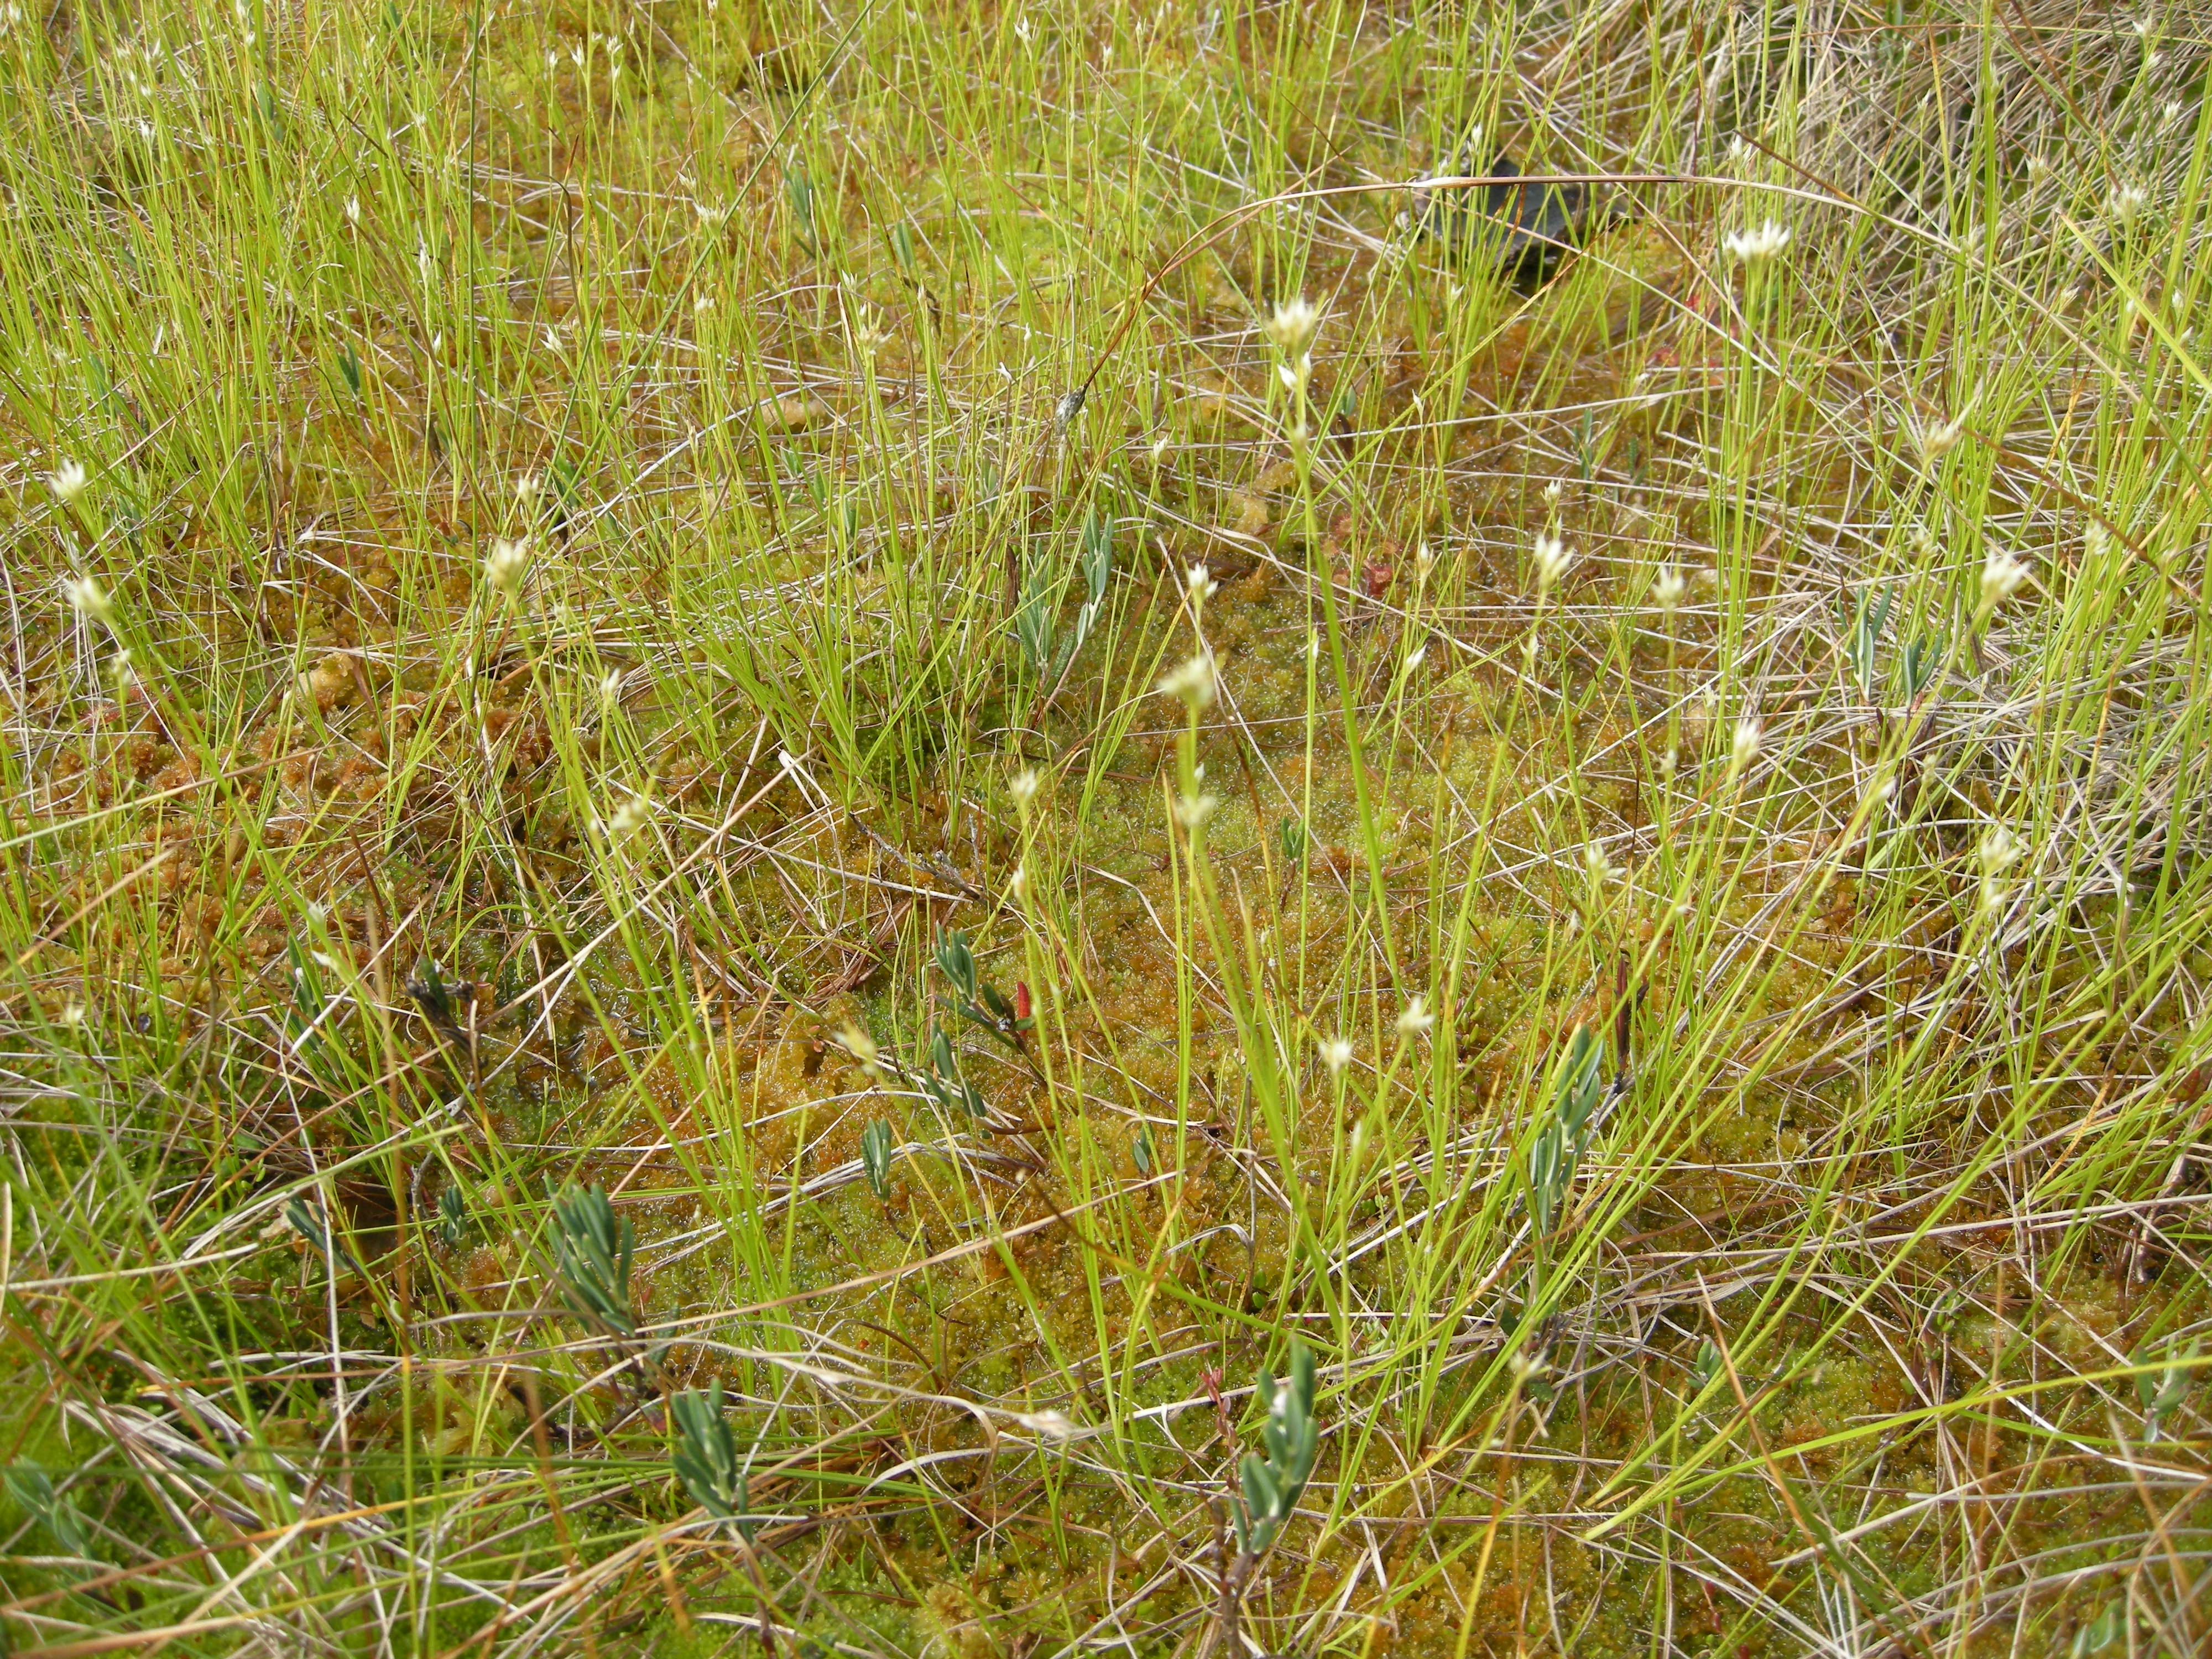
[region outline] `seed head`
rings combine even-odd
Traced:
[[[1786,248],[1791,239],[1791,231],[1786,227],[1770,219],[1753,230],[1729,234],[1723,240],[1723,249],[1732,259],[1754,266],[1773,259]]]
[[[74,460],[64,460],[46,479],[54,495],[64,504],[72,504],[82,495],[88,485],[88,474],[84,465]]]
[[[1535,541],[1534,556],[1540,592],[1546,592],[1558,584],[1576,562],[1576,557],[1565,546],[1559,537],[1547,533],[1540,533]]]
[[[1262,325],[1264,333],[1288,360],[1296,361],[1305,357],[1316,334],[1322,314],[1311,302],[1302,297],[1291,301],[1276,304],[1271,317]]]
[[[531,561],[531,552],[526,539],[494,539],[484,565],[485,580],[496,592],[510,592],[519,586]]]

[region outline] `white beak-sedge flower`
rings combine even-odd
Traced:
[[[1306,356],[1317,331],[1321,316],[1318,308],[1303,296],[1291,301],[1277,303],[1271,317],[1261,325],[1267,337],[1289,360],[1296,361]]]
[[[1761,723],[1754,717],[1747,716],[1738,720],[1734,726],[1727,777],[1731,783],[1741,778],[1757,757],[1761,747],[1763,732]]]
[[[54,495],[65,505],[73,504],[84,494],[88,480],[87,470],[82,464],[73,460],[64,460],[47,477],[47,482]]]
[[[2030,572],[2027,565],[2002,549],[1992,548],[1987,556],[1980,574],[1980,613],[1985,617],[2001,604],[2013,596],[2026,581]]]
[[[113,615],[112,602],[96,579],[88,574],[66,580],[64,584],[64,593],[73,609],[91,619],[105,624],[112,624]]]
[[[1534,544],[1534,556],[1540,592],[1547,592],[1565,575],[1577,560],[1558,536],[1545,533],[1538,536]]]
[[[1774,221],[1767,221],[1755,229],[1728,234],[1723,240],[1723,248],[1729,257],[1740,262],[1753,265],[1763,264],[1778,256],[1788,246],[1791,239],[1790,228]]]
[[[1161,694],[1181,699],[1194,714],[1211,706],[1217,695],[1218,686],[1215,665],[1210,653],[1200,651],[1161,679],[1157,689]]]
[[[1984,909],[1993,910],[2002,903],[2008,888],[2003,878],[2024,852],[2019,842],[2002,825],[1990,828],[1984,836],[1978,849],[1978,860],[1981,871],[1981,901]]]
[[[495,590],[503,592],[510,592],[519,586],[530,562],[531,555],[527,540],[494,539],[484,565],[485,579]]]

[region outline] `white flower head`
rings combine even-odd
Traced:
[[[112,599],[94,577],[83,575],[65,580],[64,586],[64,593],[74,610],[89,618],[105,624],[112,624],[113,609]]]
[[[624,839],[646,824],[650,819],[652,810],[650,803],[641,796],[631,793],[616,810],[607,821],[607,829],[610,838],[617,841]]]
[[[1956,447],[1965,431],[1965,416],[1961,414],[1945,422],[1931,425],[1916,427],[1913,432],[1913,441],[1923,463],[1930,465]]]
[[[2149,198],[2147,191],[2140,185],[2130,184],[2118,188],[2112,193],[2107,204],[2108,211],[2124,228],[2132,225],[2148,206]]]
[[[72,504],[83,495],[88,483],[87,470],[82,464],[74,460],[64,460],[47,477],[48,485],[57,498],[65,504]]]
[[[1218,796],[1208,792],[1179,797],[1174,805],[1174,814],[1176,823],[1184,829],[1194,831],[1202,827],[1217,811],[1221,803]]]
[[[1562,480],[1554,477],[1545,484],[1542,494],[1547,503],[1556,505],[1563,497],[1565,486]]]
[[[848,1021],[837,1032],[837,1041],[871,1077],[881,1075],[879,1048],[871,1036],[856,1023]]]
[[[1350,1064],[1353,1057],[1353,1046],[1348,1039],[1338,1037],[1322,1040],[1319,1046],[1320,1058],[1332,1075],[1340,1075]]]
[[[1535,539],[1534,556],[1540,592],[1547,592],[1559,582],[1576,562],[1576,556],[1569,550],[1559,536],[1541,532]]]
[[[1769,220],[1754,229],[1729,234],[1723,239],[1723,249],[1732,259],[1751,265],[1762,264],[1779,256],[1792,240],[1790,229],[1777,222]]]
[[[1026,898],[1029,878],[1025,864],[1018,864],[1008,878],[1007,888],[1009,895],[1018,902]]]
[[[1210,653],[1201,650],[1161,679],[1157,689],[1161,694],[1178,698],[1195,714],[1211,706],[1218,692],[1216,666]]]
[[[1977,854],[1981,873],[1981,904],[1985,910],[1995,910],[2003,902],[2007,891],[2006,873],[2020,860],[2024,850],[2020,842],[2001,824],[1987,830],[1980,842]]]
[[[1219,583],[1210,577],[1208,568],[1203,562],[1190,564],[1186,574],[1186,583],[1188,590],[1194,599],[1200,600],[1211,596],[1218,591]]]
[[[2023,850],[2020,843],[2003,825],[1996,825],[1986,830],[1978,848],[1978,858],[1983,874],[1986,877],[2002,876],[2019,860]]]
[[[532,504],[543,488],[543,482],[539,475],[534,472],[526,472],[518,476],[514,483],[514,494],[519,503],[526,509]]]
[[[1318,329],[1322,313],[1314,304],[1302,296],[1291,301],[1277,303],[1271,316],[1261,325],[1267,338],[1292,362],[1306,357]]]
[[[1613,864],[1602,845],[1592,841],[1584,848],[1583,862],[1586,873],[1592,886],[1599,887],[1616,878],[1620,873],[1619,867]]]
[[[1039,1413],[1013,1414],[1013,1422],[1044,1439],[1064,1442],[1074,1438],[1080,1431],[1078,1425],[1063,1413],[1054,1409]]]
[[[862,356],[873,356],[892,340],[893,335],[884,325],[881,314],[872,306],[860,304],[854,307],[849,325],[850,337],[854,349]]]
[[[1756,759],[1762,747],[1763,730],[1761,722],[1755,717],[1747,715],[1737,720],[1733,728],[1730,755],[1727,775],[1729,781],[1733,782],[1742,776]]]
[[[502,592],[513,592],[520,584],[531,562],[531,551],[526,539],[495,538],[484,564],[485,580],[495,590]]]
[[[1678,610],[1686,592],[1686,581],[1675,568],[1668,564],[1662,564],[1658,568],[1651,590],[1653,598],[1662,611],[1670,616]]]
[[[1426,646],[1423,645],[1407,653],[1403,663],[1404,672],[1409,676],[1419,669],[1425,660]]]
[[[1009,780],[1008,791],[1018,809],[1026,810],[1040,790],[1040,779],[1034,769],[1024,769]]]
[[[2028,579],[2029,567],[2004,550],[1992,547],[1987,556],[1980,574],[1980,611],[1985,615],[1994,611],[1997,605],[2012,597]]]
[[[1410,1041],[1428,1033],[1434,1025],[1435,1017],[1426,1007],[1425,997],[1419,994],[1410,998],[1395,1024],[1399,1036]]]
[[[599,683],[599,693],[603,702],[612,702],[617,699],[620,694],[624,676],[620,669],[611,669],[603,676]]]

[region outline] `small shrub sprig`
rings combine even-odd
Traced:
[[[575,1316],[617,1337],[634,1340],[638,1329],[630,1305],[630,1280],[635,1230],[629,1218],[617,1219],[603,1185],[583,1190],[571,1186],[554,1198],[555,1243],[557,1272],[564,1298]]]
[[[1267,1456],[1247,1454],[1241,1465],[1241,1491],[1233,1495],[1232,1513],[1241,1555],[1255,1558],[1266,1552],[1291,1515],[1310,1475],[1318,1446],[1318,1425],[1312,1413],[1316,1366],[1311,1352],[1302,1342],[1291,1343],[1289,1375],[1279,1385],[1263,1362],[1259,1378],[1260,1393],[1269,1401],[1269,1414],[1261,1430]]]
[[[1237,1546],[1235,1558],[1224,1565],[1220,1583],[1216,1651],[1241,1652],[1237,1632],[1243,1593],[1253,1571],[1285,1528],[1310,1477],[1318,1450],[1318,1422],[1314,1413],[1316,1369],[1312,1352],[1295,1339],[1291,1344],[1289,1374],[1279,1383],[1263,1361],[1258,1377],[1258,1394],[1268,1402],[1268,1416],[1261,1429],[1267,1455],[1246,1454],[1229,1497],[1229,1510]]]
[[[935,951],[937,964],[956,993],[955,1009],[963,1018],[997,1036],[1018,1054],[1026,1052],[1023,1035],[1035,1026],[1026,988],[1018,981],[1015,996],[1010,1000],[981,977],[967,933],[955,930],[939,937]]]
[[[1577,1026],[1555,1082],[1551,1111],[1532,1142],[1528,1156],[1528,1193],[1530,1212],[1540,1248],[1564,1203],[1587,1145],[1591,1118],[1602,1092],[1601,1044],[1587,1027]]]
[[[671,1415],[677,1429],[678,1444],[672,1455],[672,1468],[691,1498],[719,1522],[728,1523],[749,1543],[757,1525],[747,1514],[750,1506],[746,1473],[738,1460],[732,1435],[725,1417],[722,1383],[717,1377],[705,1391],[688,1390],[673,1396],[670,1402]]]

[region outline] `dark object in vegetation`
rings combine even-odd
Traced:
[[[1422,231],[1444,243],[1452,255],[1471,268],[1486,268],[1525,289],[1547,280],[1566,252],[1583,244],[1589,237],[1627,216],[1616,204],[1597,205],[1588,186],[1578,183],[1513,183],[1522,175],[1509,155],[1500,152],[1486,170],[1492,183],[1428,194],[1416,220]]]

